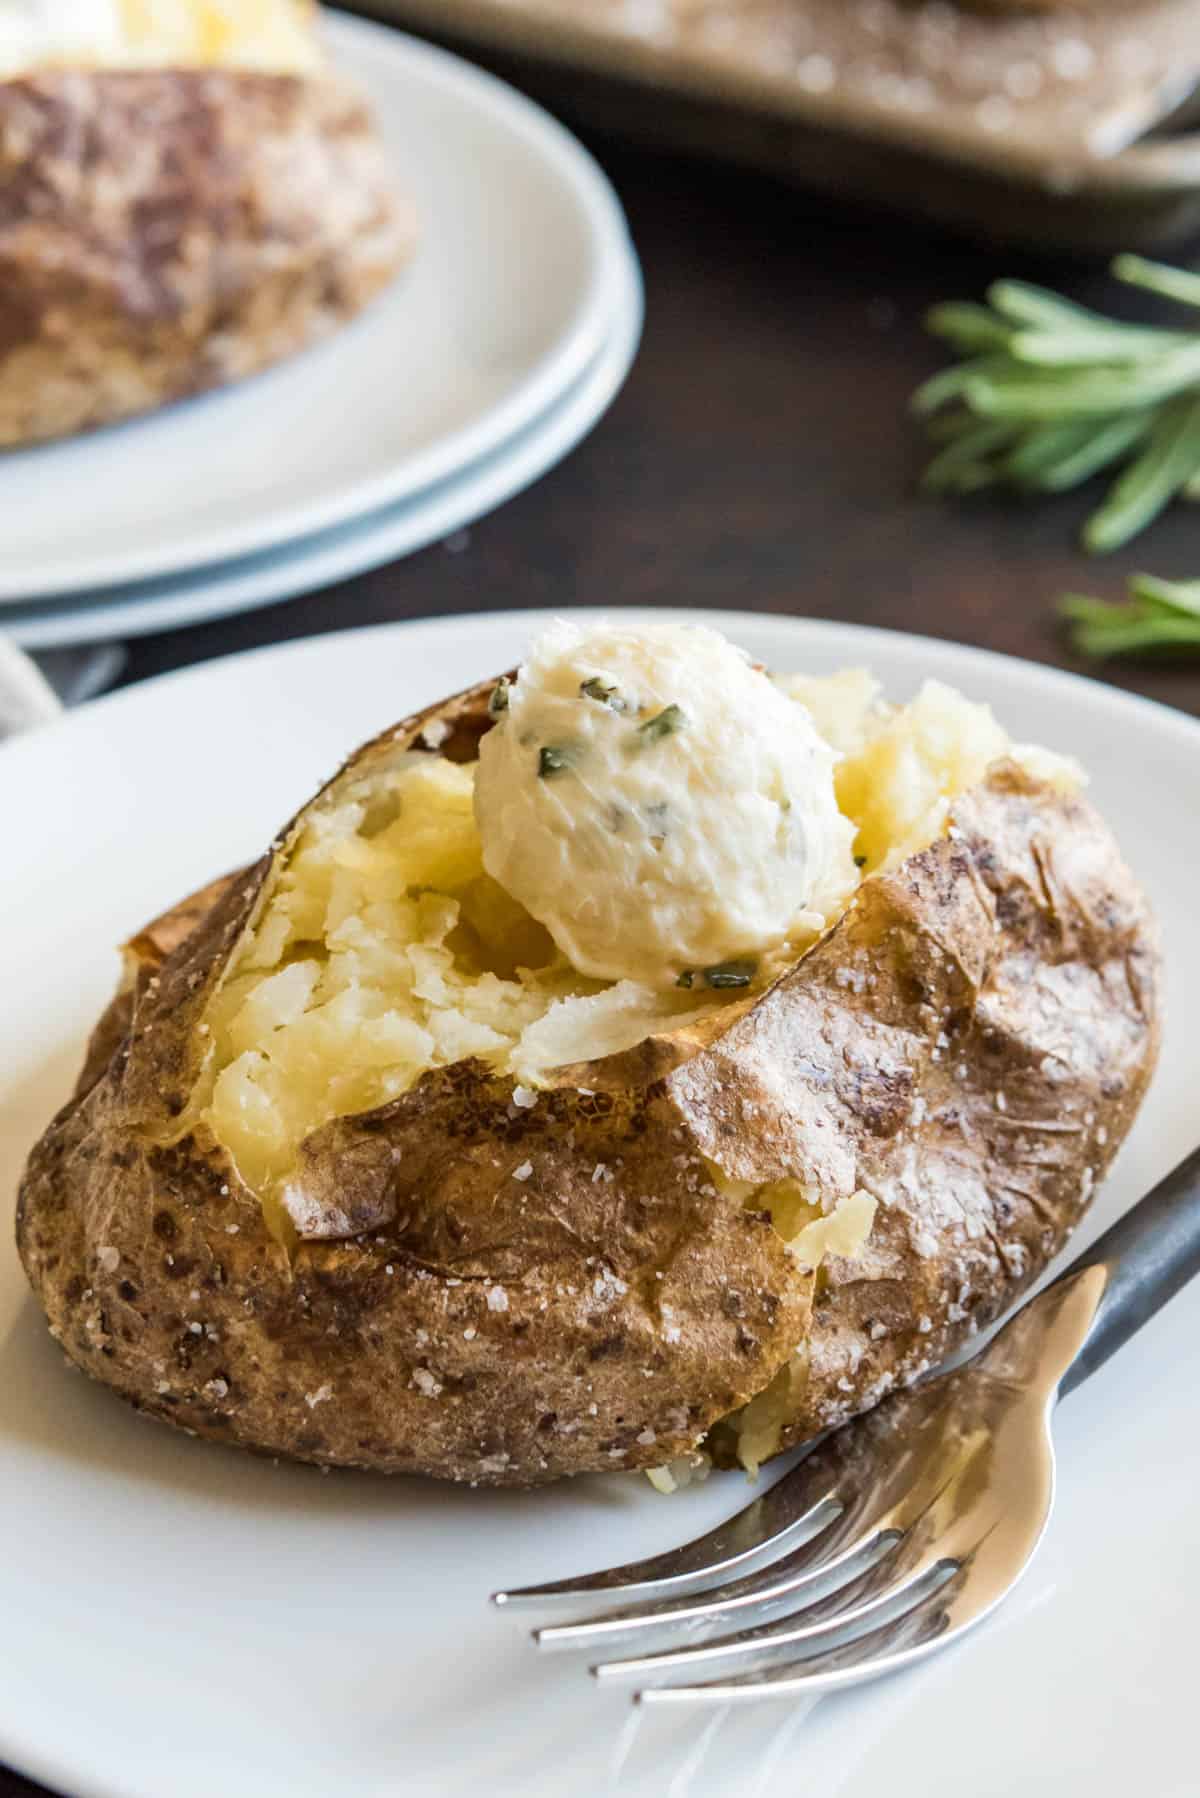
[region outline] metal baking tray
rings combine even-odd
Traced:
[[[452,44],[483,47],[571,119],[634,139],[667,144],[760,167],[812,188],[931,218],[989,237],[1085,250],[1160,249],[1200,230],[1200,135],[1185,128],[1200,91],[1200,0],[1095,0],[1082,10],[1018,11],[1002,0],[983,10],[966,10],[943,0],[400,0],[371,0],[355,8]]]

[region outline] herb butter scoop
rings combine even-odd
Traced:
[[[650,987],[735,988],[752,984],[759,956],[798,933],[818,931],[834,897],[856,886],[852,825],[838,809],[834,788],[835,755],[803,709],[730,643],[705,626],[560,622],[536,642],[516,681],[492,696],[496,725],[481,742],[475,804],[485,869],[539,921],[574,967],[595,979],[636,981]]]

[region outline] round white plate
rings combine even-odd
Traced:
[[[2,612],[3,631],[27,648],[45,649],[111,637],[129,637],[178,628],[305,594],[403,557],[470,524],[537,480],[587,435],[620,390],[636,353],[643,319],[642,286],[636,259],[628,252],[620,301],[609,338],[579,381],[555,405],[496,452],[428,492],[358,522],[267,554],[152,583]]]
[[[522,1496],[282,1466],[168,1433],[63,1366],[7,1244],[0,1254],[0,1757],[79,1798],[395,1798],[602,1798],[769,1798],[803,1789],[831,1798],[1127,1797],[1180,1798],[1194,1790],[1194,1610],[1200,1595],[1200,1442],[1193,1424],[1200,1365],[1200,1288],[1184,1294],[1061,1410],[1059,1509],[1029,1578],[993,1623],[915,1672],[823,1703],[808,1717],[777,1703],[709,1720],[648,1718],[629,1732],[627,1699],[598,1691],[576,1659],[537,1660],[516,1620],[488,1609],[491,1587],[551,1578],[668,1547],[747,1502],[744,1478],[726,1474],[668,1501],[638,1476],[588,1479]],[[543,617],[527,614],[448,620],[324,637],[190,670],[108,698],[0,751],[0,814],[6,820],[2,989],[8,1026],[0,1037],[0,1186],[13,1190],[24,1151],[67,1091],[84,1036],[117,972],[112,944],[182,892],[253,855],[349,748],[420,703],[512,664]],[[871,663],[898,697],[933,675],[991,702],[1016,735],[1077,753],[1094,769],[1094,792],[1151,892],[1165,928],[1170,1014],[1164,1061],[1141,1119],[1086,1228],[1092,1235],[1193,1145],[1200,1043],[1200,937],[1195,924],[1200,727],[1184,716],[1071,677],[941,643],[838,626],[727,614],[714,621],[778,669]]]
[[[608,330],[629,241],[619,203],[595,162],[560,125],[509,87],[451,55],[366,21],[330,14],[325,24],[338,64],[369,93],[398,173],[420,214],[421,238],[415,258],[393,286],[358,320],[323,343],[260,377],[97,434],[0,456],[0,602],[15,603],[145,579],[268,549],[412,496],[501,445],[563,394],[597,353]]]

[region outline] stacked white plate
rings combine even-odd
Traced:
[[[642,281],[618,201],[600,169],[569,133],[509,87],[452,56],[385,28],[333,14],[325,25],[336,61],[369,93],[401,181],[421,214],[419,253],[391,290],[352,326],[264,376],[118,428],[0,458],[0,629],[33,648],[168,629],[307,592],[400,557],[459,530],[538,478],[589,431],[621,386],[637,348],[642,322]]]

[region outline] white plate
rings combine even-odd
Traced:
[[[596,1690],[576,1660],[538,1661],[512,1620],[488,1611],[487,1591],[662,1549],[744,1504],[748,1489],[738,1474],[664,1501],[639,1477],[585,1480],[523,1496],[273,1465],[153,1427],[62,1364],[7,1246],[0,1256],[0,1748],[0,1757],[81,1798],[395,1798],[602,1798],[767,1798],[804,1789],[831,1798],[1051,1798],[1181,1798],[1194,1791],[1194,1610],[1200,1595],[1200,1445],[1193,1424],[1200,1365],[1200,1289],[1183,1295],[1062,1410],[1060,1507],[1031,1576],[998,1618],[957,1649],[886,1685],[828,1700],[806,1719],[777,1704],[699,1726],[649,1718],[622,1743],[627,1701]],[[23,1152],[65,1093],[86,1031],[116,972],[111,944],[179,894],[254,853],[351,745],[419,703],[514,662],[539,618],[528,614],[450,620],[330,636],[190,670],[109,698],[0,752],[0,813],[6,822],[1,948],[6,1028],[0,1041],[0,1185],[12,1189]],[[1193,1144],[1200,1045],[1200,937],[1195,924],[1200,727],[1186,717],[1089,682],[942,643],[821,623],[718,614],[715,621],[771,665],[822,670],[866,661],[903,697],[931,674],[992,702],[1014,733],[1079,753],[1094,768],[1094,791],[1150,890],[1166,929],[1170,1018],[1164,1062],[1141,1120],[1086,1228],[1092,1235]],[[620,1745],[629,1753],[617,1785],[608,1778]]]
[[[17,603],[162,575],[265,550],[409,497],[488,453],[540,414],[578,378],[604,341],[628,240],[620,205],[596,163],[563,128],[516,92],[461,60],[383,27],[333,14],[325,24],[338,62],[370,95],[398,173],[421,214],[421,242],[413,263],[366,314],[323,344],[252,380],[100,433],[0,457],[0,600]]]
[[[627,254],[622,293],[610,336],[583,376],[560,401],[491,456],[421,495],[350,525],[268,554],[152,583],[2,612],[3,630],[27,648],[44,649],[110,637],[142,635],[177,628],[299,596],[401,558],[468,525],[531,484],[565,456],[592,428],[620,390],[636,352],[643,318],[642,286],[636,258]]]

